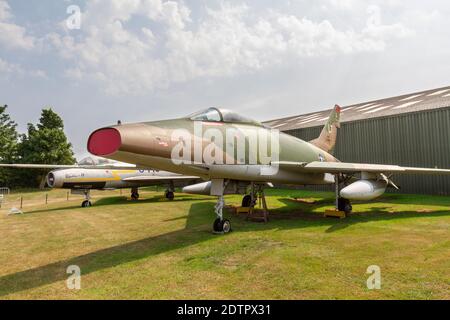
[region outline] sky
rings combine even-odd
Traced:
[[[86,155],[86,143],[89,133],[100,127],[113,124],[120,120],[124,123],[180,117],[211,106],[228,108],[260,121],[323,110],[336,104],[347,105],[450,85],[450,3],[446,0],[381,0],[377,1],[363,0],[218,1],[214,0],[171,1],[153,0],[93,0],[89,1],[51,0],[0,0],[0,104],[7,104],[9,113],[19,125],[19,131],[24,132],[28,122],[37,123],[42,108],[51,107],[64,118],[66,132],[78,158]]]

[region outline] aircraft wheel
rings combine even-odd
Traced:
[[[231,232],[232,228],[231,230],[231,222],[228,220],[226,219],[222,221],[222,230],[224,233],[228,233]]]
[[[350,202],[351,201],[348,201],[345,206],[344,209],[344,211],[347,215],[351,213],[352,211],[352,206]]]
[[[132,193],[131,195],[131,199],[134,200],[138,200],[139,198],[139,194],[137,193]]]
[[[339,198],[338,201],[338,209],[341,211],[345,212],[346,214],[350,214],[352,211],[352,206],[350,200],[342,198]]]
[[[213,231],[216,232],[221,232],[221,221],[218,217],[214,222],[213,227]]]
[[[174,192],[170,191],[167,191],[165,195],[165,197],[169,200],[174,200]]]
[[[82,202],[82,207],[88,207],[92,206],[92,203],[88,200],[86,200]]]
[[[252,198],[251,195],[245,195],[242,200],[242,207],[245,208],[251,207]]]
[[[213,227],[213,231],[219,233],[223,233],[225,234],[231,232],[231,224],[229,220],[225,219],[226,220],[220,220],[218,217],[214,222]]]

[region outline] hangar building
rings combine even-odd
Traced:
[[[450,86],[396,97],[356,104],[351,106],[343,107],[341,117],[341,128],[338,133],[335,155],[338,159],[344,162],[370,163],[381,164],[394,164],[404,166],[438,168],[450,168]],[[317,112],[269,121],[265,124],[286,133],[308,141],[318,137],[331,110]],[[402,193],[450,195],[450,177],[446,176],[414,175],[399,175],[394,177],[394,181],[399,185]]]

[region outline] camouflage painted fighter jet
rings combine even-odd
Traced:
[[[267,127],[258,122],[241,116],[229,110],[211,108],[180,119],[120,125],[102,128],[92,133],[88,141],[88,151],[92,154],[137,165],[157,168],[186,175],[194,175],[210,181],[184,188],[185,192],[198,193],[207,193],[218,197],[215,211],[217,218],[214,223],[214,231],[226,233],[231,230],[230,221],[223,218],[224,194],[236,193],[246,195],[243,199],[243,206],[254,206],[258,195],[263,196],[263,188],[272,183],[294,185],[315,185],[334,184],[336,191],[336,209],[350,213],[352,208],[349,200],[372,200],[383,194],[388,186],[396,187],[389,177],[393,174],[450,174],[450,170],[400,167],[395,165],[362,164],[341,162],[332,155],[340,120],[341,108],[336,105],[318,139],[307,142]]]
[[[52,170],[46,175],[46,183],[51,188],[70,189],[72,194],[79,194],[85,197],[81,207],[88,207],[92,206],[90,199],[90,190],[107,190],[131,188],[131,197],[134,201],[139,199],[139,187],[162,185],[168,186],[165,192],[165,197],[169,200],[174,200],[174,191],[176,187],[181,187],[202,181],[199,177],[193,176],[186,176],[174,173],[152,169],[142,169],[130,164],[114,162],[106,159],[87,157],[79,162],[77,165],[55,165],[33,164],[0,164],[0,167],[35,169],[48,169]]]

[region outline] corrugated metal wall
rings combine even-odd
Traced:
[[[445,108],[415,113],[404,114],[383,118],[378,118],[352,122],[342,124],[338,134],[335,156],[340,160],[344,162],[387,164],[395,164],[403,166],[450,168],[450,108]],[[393,180],[401,187],[401,193],[450,195],[450,176],[410,175],[396,175]],[[314,139],[320,134],[322,127],[315,127],[287,131],[285,132],[307,141]]]

